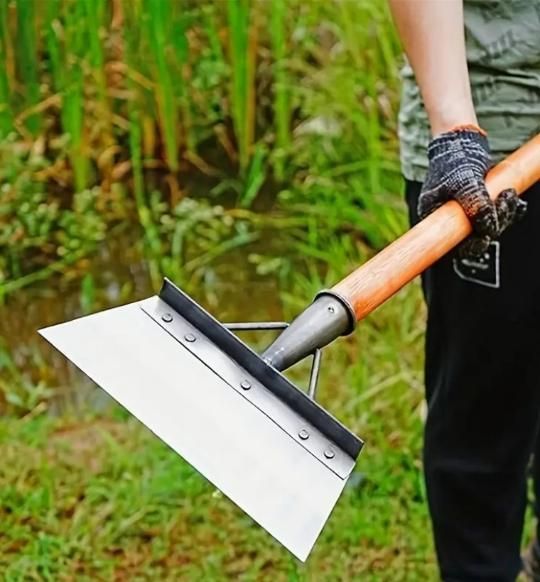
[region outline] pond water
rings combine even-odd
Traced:
[[[78,410],[85,407],[100,408],[108,403],[108,397],[36,333],[39,328],[69,320],[82,315],[148,297],[157,291],[149,273],[148,265],[142,256],[135,241],[127,235],[111,237],[88,261],[85,278],[80,276],[80,272],[71,276],[56,277],[9,295],[0,309],[0,350],[12,365],[0,370],[5,382],[33,385],[43,383],[54,390],[55,396],[51,401],[50,410],[56,412],[67,408]],[[204,283],[204,289],[188,285],[188,291],[206,308],[223,321],[277,320],[282,318],[277,281],[272,276],[259,277],[247,257],[254,249],[247,245],[221,256],[213,266],[210,281]]]

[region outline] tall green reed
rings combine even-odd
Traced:
[[[170,44],[169,54],[171,63],[170,68],[173,79],[173,84],[179,115],[177,132],[181,131],[182,137],[181,143],[189,153],[194,153],[197,148],[196,137],[193,130],[193,122],[192,105],[189,92],[190,48],[188,38],[190,24],[193,20],[194,16],[192,11],[188,11],[184,3],[176,1],[172,6],[172,23],[169,40]]]
[[[141,100],[139,88],[130,71],[135,69],[140,53],[140,47],[141,39],[138,33],[137,25],[143,16],[144,4],[139,0],[124,3],[126,23],[126,33],[124,37],[124,53],[128,70],[126,81],[129,94],[128,102],[129,138],[129,148],[133,179],[133,189],[139,221],[142,228],[147,255],[150,274],[153,284],[157,287],[161,278],[160,266],[161,248],[159,237],[149,206],[144,182],[143,167],[143,141]]]
[[[40,85],[37,54],[37,44],[38,40],[36,14],[38,5],[37,0],[16,0],[17,16],[17,34],[16,51],[18,75],[22,84],[23,90],[25,113],[25,126],[32,136],[37,136],[40,130],[42,121],[39,113],[32,113],[32,109],[40,102]]]
[[[285,157],[291,143],[290,128],[291,106],[290,101],[290,83],[288,78],[286,61],[287,55],[286,20],[287,12],[287,5],[285,0],[273,0],[271,4],[270,25],[270,33],[274,62],[273,75],[274,79],[273,88],[274,98],[273,102],[275,131],[276,135],[275,142],[276,146],[274,168],[277,179],[281,182],[285,176]]]
[[[82,7],[85,19],[88,24],[88,63],[95,83],[100,117],[105,115],[105,126],[102,131],[110,132],[109,124],[110,120],[105,72],[104,70],[105,62],[104,37],[102,33],[104,29],[107,6],[105,0],[82,0]]]
[[[69,140],[68,153],[73,173],[73,179],[76,191],[82,191],[88,183],[89,175],[88,145],[86,141],[85,110],[85,72],[87,60],[88,40],[92,29],[81,26],[80,22],[85,22],[88,16],[85,3],[79,2],[69,4],[59,0],[49,0],[44,4],[45,36],[45,44],[48,56],[48,63],[52,87],[61,98],[60,114],[61,126]]]
[[[250,5],[248,0],[228,0],[227,8],[229,44],[229,53],[231,65],[231,88],[230,93],[231,111],[238,149],[239,163],[241,171],[245,171],[249,164],[254,136],[254,75],[255,57],[254,30],[250,30]]]
[[[71,139],[70,154],[74,173],[75,185],[78,191],[86,187],[88,162],[84,149],[85,130],[84,123],[84,77],[85,59],[87,48],[87,35],[88,29],[80,27],[80,23],[85,17],[84,3],[76,2],[70,10],[68,8],[65,18],[65,44],[64,49],[66,53],[64,64],[68,73],[63,93],[62,112],[63,123]]]
[[[352,122],[357,125],[359,135],[363,138],[366,151],[366,163],[367,182],[374,193],[382,191],[388,158],[387,136],[383,135],[388,124],[384,121],[384,110],[381,106],[381,101],[385,102],[388,111],[389,100],[387,95],[388,85],[381,82],[381,72],[392,78],[396,73],[396,64],[399,53],[399,47],[390,28],[385,36],[379,34],[384,18],[389,19],[388,10],[376,2],[368,3],[341,2],[338,21],[342,28],[345,47],[349,54],[362,91],[362,105],[352,117]]]
[[[178,119],[174,87],[178,80],[169,67],[168,60],[171,50],[171,21],[172,5],[170,0],[144,0],[144,19],[147,25],[150,52],[155,70],[154,75],[155,87],[154,91],[158,107],[160,125],[165,144],[166,159],[169,167],[172,171],[178,171],[178,142],[177,137]]]
[[[6,0],[0,1],[0,138],[7,136],[13,127],[13,120],[10,101],[11,101],[11,91],[8,73],[9,66],[8,61],[9,41],[10,43],[8,20],[8,4]]]

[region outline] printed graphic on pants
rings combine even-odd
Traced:
[[[487,251],[480,257],[470,258],[458,258],[454,259],[453,264],[454,270],[458,276],[464,280],[474,283],[493,288],[500,288],[500,242],[494,240],[490,245]]]

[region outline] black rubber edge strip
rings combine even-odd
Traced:
[[[227,329],[216,319],[168,279],[164,279],[163,285],[159,294],[160,298],[198,329],[220,349],[235,361],[292,409],[303,417],[329,439],[354,459],[357,458],[364,444],[362,440],[350,431],[315,401],[289,381],[286,377],[269,365],[255,352],[235,335]]]

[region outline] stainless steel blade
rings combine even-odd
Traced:
[[[255,405],[250,402],[155,322],[141,307],[142,303],[134,303],[44,329],[39,332],[79,368],[112,396],[301,560],[305,560],[348,480],[330,469]]]

